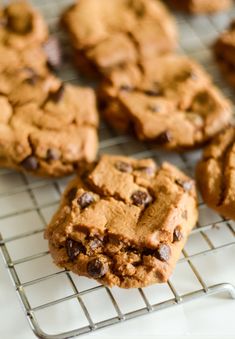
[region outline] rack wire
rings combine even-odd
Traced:
[[[210,295],[226,291],[231,298],[235,298],[235,288],[231,283],[222,281],[215,284],[210,284],[201,272],[201,268],[197,259],[203,256],[206,261],[210,255],[234,247],[235,223],[220,216],[208,209],[201,200],[199,204],[200,216],[198,225],[193,231],[178,263],[174,274],[167,284],[129,291],[125,291],[118,289],[111,289],[82,277],[77,277],[70,272],[57,269],[51,262],[51,258],[47,249],[47,244],[43,239],[44,228],[59,203],[60,195],[69,179],[53,180],[36,179],[25,175],[6,170],[0,170],[0,203],[2,207],[0,214],[0,249],[7,269],[11,277],[29,323],[36,336],[40,338],[50,338],[61,339],[72,337],[86,333],[152,312],[157,311]],[[209,47],[214,38],[228,23],[235,12],[235,7],[228,12],[211,17],[202,17],[192,18],[182,15],[177,15],[177,20],[181,35],[180,51],[192,56],[204,65],[227,95],[231,98],[233,93],[223,82],[212,59]],[[155,159],[158,164],[167,159],[191,175],[193,175],[195,164],[200,156],[200,151],[183,154],[166,153],[152,149],[146,144],[138,142],[127,135],[119,135],[102,123],[100,129],[100,153],[116,153],[134,156],[138,158],[151,157]],[[67,43],[56,24],[59,15],[62,9],[71,2],[66,0],[48,1],[40,1],[34,0],[33,2],[44,14],[53,33],[58,35],[66,47]],[[68,61],[59,74],[66,81],[82,84],[86,83],[72,68]],[[100,312],[102,307],[102,318],[90,309],[95,300]],[[66,312],[70,318],[74,311],[74,320],[67,329]],[[183,280],[181,273],[187,272],[186,289],[182,290]],[[181,277],[177,284],[174,279],[177,270],[181,265],[180,273]],[[63,320],[57,320],[63,306]],[[50,326],[43,326],[43,321],[48,320],[48,313]],[[222,242],[215,239],[215,232],[219,238],[223,238]]]

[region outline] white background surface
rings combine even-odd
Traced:
[[[235,338],[235,301],[231,299],[225,294],[208,297],[166,310],[151,314],[83,336],[85,338],[91,337],[96,338],[165,338],[169,336],[173,339],[184,336],[193,337]],[[199,17],[186,20],[183,16],[178,18],[179,28],[181,35],[181,50],[194,57],[204,65],[227,94],[231,95],[231,91],[222,82],[208,47],[220,31],[235,14],[234,9],[226,13],[209,18]],[[0,257],[0,339],[29,339],[35,337],[30,329],[25,317],[13,286]],[[193,262],[200,274],[208,285],[225,282],[235,283],[235,245],[207,256],[195,258]],[[25,209],[34,207],[35,203],[45,205],[58,199],[58,193],[53,185],[49,183],[46,187],[33,190],[34,202],[28,192],[11,195],[6,198],[0,198],[0,216]],[[63,305],[56,310],[52,311],[41,317],[42,324],[48,331],[65,330],[68,324],[75,327],[78,321],[83,321],[76,305]],[[57,280],[49,281],[28,291],[33,305],[37,305],[71,293],[70,287],[60,276]],[[9,237],[31,229],[36,229],[43,226],[36,212],[34,212],[0,220],[0,231],[4,237]],[[8,248],[13,260],[47,250],[47,245],[41,234],[19,241],[9,243]],[[186,263],[180,263],[177,267],[171,280],[181,295],[202,288]],[[85,298],[86,306],[97,321],[112,315],[112,310],[107,299],[102,294]],[[24,267],[19,267],[19,274],[23,281],[27,281],[43,274],[44,270],[50,272],[56,271],[48,255],[42,262],[32,262]],[[61,9],[62,3],[71,2],[65,0],[49,1],[43,0],[39,1],[35,0],[33,2],[40,5],[42,11],[52,28]],[[125,311],[142,307],[142,302],[134,291],[123,292],[113,289],[115,296]],[[25,180],[21,175],[7,172],[0,176],[0,193],[25,184]],[[232,234],[224,224],[218,229],[212,229],[206,233],[216,247],[232,241]],[[171,298],[167,286],[155,286],[145,289],[148,298],[154,303]],[[192,236],[186,247],[188,254],[199,252],[209,247],[198,233]],[[200,226],[218,222],[222,219],[202,205],[200,212]],[[160,158],[169,160],[182,168],[184,164],[178,155],[162,154]],[[73,70],[65,67],[60,75],[65,79],[72,79],[76,76]],[[125,154],[141,151],[140,146],[132,145],[125,145]],[[95,284],[83,278],[78,281],[74,278],[81,289]],[[50,219],[54,209],[45,207],[41,209],[46,221]],[[109,152],[120,153],[124,148],[114,147]],[[104,129],[102,133],[103,138],[107,138],[111,135]],[[37,181],[27,178],[28,183],[37,183]],[[192,160],[196,160],[198,156],[192,155]]]

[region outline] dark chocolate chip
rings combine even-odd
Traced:
[[[177,185],[178,185],[183,188],[185,192],[189,192],[192,188],[193,187],[193,183],[192,181],[188,181],[180,179],[176,179],[175,181]]]
[[[51,70],[55,71],[59,70],[60,67],[62,63],[62,55],[61,48],[59,42],[59,41],[55,36],[51,36],[44,45],[44,50],[47,56],[47,61],[48,65]]]
[[[233,20],[230,24],[229,28],[232,30],[234,30],[235,28],[235,20]]]
[[[26,82],[31,85],[36,85],[36,84],[40,78],[38,74],[35,71],[35,70],[30,67],[24,67],[22,70],[29,76],[25,79],[25,83]]]
[[[172,137],[170,131],[167,131],[163,132],[157,136],[155,140],[157,144],[162,145],[166,144],[172,141]]]
[[[87,265],[87,271],[90,276],[96,279],[103,277],[107,272],[108,270],[108,265],[102,262],[98,259],[93,259],[89,261]]]
[[[67,239],[66,242],[66,248],[68,256],[70,259],[70,260],[74,261],[80,253],[86,254],[86,249],[82,243],[80,242],[75,241],[71,239]]]
[[[121,172],[127,173],[131,173],[133,169],[131,165],[128,163],[121,161],[119,161],[115,163],[115,168]]]
[[[46,159],[48,161],[58,160],[60,157],[60,152],[58,150],[54,149],[51,149],[51,148],[47,150]]]
[[[160,105],[156,104],[155,105],[153,104],[149,105],[148,104],[147,109],[150,110],[152,112],[157,113],[161,111],[161,109]]]
[[[160,95],[160,91],[157,89],[147,89],[149,90],[145,90],[144,93],[149,96],[159,96]]]
[[[90,192],[86,192],[84,193],[79,197],[77,201],[81,208],[83,209],[90,205],[90,204],[94,202],[94,199]]]
[[[67,192],[66,197],[68,199],[69,203],[73,203],[72,202],[75,198],[77,193],[77,189],[78,188],[74,187],[72,188]]]
[[[31,156],[26,157],[21,163],[21,164],[25,169],[31,171],[29,170],[34,171],[38,169],[39,165],[38,161],[36,157],[31,155]]]
[[[49,100],[51,100],[55,102],[56,103],[58,103],[62,98],[64,94],[65,88],[64,84],[61,84],[61,85],[57,91],[55,92],[51,92],[49,95],[48,101]]]
[[[97,238],[94,238],[90,239],[89,243],[90,249],[94,251],[96,249],[99,247],[101,247],[102,243],[103,242],[99,239]]]
[[[152,167],[142,166],[143,167],[139,166],[141,167],[136,168],[136,170],[144,172],[148,175],[153,175],[155,171],[156,170]]]
[[[171,249],[170,249],[169,245],[165,244],[160,244],[158,248],[157,255],[158,258],[162,261],[168,261],[170,257],[171,253]]]
[[[138,206],[147,206],[152,200],[151,196],[146,192],[141,191],[137,191],[132,194],[131,198],[134,204]]]
[[[181,227],[179,226],[177,226],[174,231],[173,236],[173,242],[177,242],[183,239],[183,235],[181,231]]]
[[[133,90],[133,88],[131,86],[127,85],[121,85],[120,88],[121,91],[125,91],[129,92]]]

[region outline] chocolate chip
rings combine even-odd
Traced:
[[[96,279],[103,277],[107,272],[108,270],[108,265],[102,262],[98,259],[93,259],[89,261],[87,265],[87,271],[90,276]]]
[[[154,113],[157,113],[161,111],[161,109],[160,105],[156,104],[155,105],[153,104],[149,105],[147,105],[147,109]]]
[[[131,86],[127,85],[121,85],[120,88],[121,91],[128,91],[129,92],[133,90],[133,88]]]
[[[178,185],[183,188],[185,192],[187,192],[191,191],[191,190],[193,186],[193,182],[191,181],[184,180],[180,179],[176,179],[175,182]]]
[[[81,208],[83,209],[90,205],[90,204],[94,202],[94,199],[90,192],[86,192],[84,193],[79,197],[77,201]]]
[[[94,251],[96,249],[99,247],[101,247],[102,243],[102,241],[100,239],[96,238],[92,238],[91,240],[90,238],[89,245],[90,249]]]
[[[58,103],[62,98],[64,94],[65,88],[64,84],[61,84],[61,85],[57,91],[55,92],[51,92],[49,95],[48,101],[49,100],[51,100],[55,102],[56,103]]]
[[[155,140],[157,144],[162,145],[166,144],[172,141],[172,137],[170,131],[167,131],[163,132],[157,136]]]
[[[148,175],[153,175],[155,171],[155,169],[153,167],[141,166],[135,169],[138,171],[140,171],[144,172]]]
[[[43,47],[48,59],[47,61],[48,65],[51,70],[55,71],[59,70],[60,67],[62,63],[62,57],[61,48],[59,42],[59,41],[56,36],[51,36],[44,45]]]
[[[68,199],[69,203],[73,203],[72,202],[75,198],[77,193],[77,189],[78,188],[74,187],[72,188],[67,192],[66,197]]]
[[[58,160],[60,157],[60,152],[56,149],[48,149],[47,151],[46,160],[49,161]]]
[[[115,168],[121,172],[127,173],[131,173],[133,169],[131,165],[128,163],[121,161],[119,161],[115,163]]]
[[[170,257],[171,253],[171,249],[170,249],[169,245],[165,244],[160,244],[158,248],[157,255],[158,258],[162,261],[168,261]]]
[[[86,254],[86,249],[82,243],[80,242],[75,241],[71,239],[67,239],[66,242],[66,248],[68,256],[70,259],[70,260],[74,261],[80,253]]]
[[[37,158],[31,155],[31,156],[26,157],[21,163],[21,164],[25,169],[30,171],[30,170],[34,171],[38,169],[39,165]]]
[[[37,74],[33,68],[29,67],[25,67],[21,70],[26,73],[27,77],[25,80],[25,82],[29,84],[34,86],[40,78],[38,74]]]
[[[183,235],[181,231],[181,227],[179,226],[177,226],[174,231],[173,236],[173,242],[175,242],[179,241],[183,239]]]
[[[160,92],[157,88],[156,90],[154,89],[147,89],[149,90],[145,90],[144,93],[149,96],[159,96]]]
[[[131,198],[134,204],[138,206],[147,206],[152,200],[151,196],[146,192],[140,191],[136,191],[136,192],[132,194]]]

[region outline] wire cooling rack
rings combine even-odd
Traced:
[[[221,277],[219,283],[213,284],[207,277],[202,267],[205,263],[216,265],[216,261],[210,262],[215,255],[235,245],[234,237],[235,233],[235,223],[225,219],[211,211],[200,201],[199,205],[200,213],[199,223],[192,233],[179,261],[172,277],[167,284],[151,286],[143,289],[123,290],[116,288],[110,289],[86,278],[78,277],[67,271],[56,268],[53,264],[47,249],[47,243],[43,238],[44,228],[58,205],[61,194],[69,178],[54,181],[37,179],[7,170],[0,170],[0,247],[6,267],[9,272],[29,323],[36,336],[43,338],[68,338],[86,333],[155,311],[183,303],[198,298],[222,292],[227,292],[231,298],[235,298],[235,287]],[[181,36],[180,52],[186,53],[201,62],[213,76],[216,82],[224,91],[227,96],[231,97],[232,93],[223,82],[213,61],[209,47],[211,43],[218,34],[228,23],[235,12],[235,7],[228,12],[211,17],[199,17],[191,18],[181,15],[176,16]],[[173,163],[189,174],[193,175],[195,164],[200,157],[200,151],[183,154],[166,153],[154,150],[144,143],[140,143],[127,136],[117,134],[102,123],[100,130],[101,143],[100,148],[101,153],[120,153],[137,157],[153,157],[158,164],[165,160]],[[59,15],[64,6],[68,5],[71,1],[62,0],[52,1],[31,1],[39,8],[45,16],[53,33],[58,35],[62,41],[64,47],[68,45],[63,35],[56,24]],[[59,75],[66,81],[70,81],[81,84],[85,83],[72,68],[68,61],[63,67]],[[199,260],[203,255],[203,263]]]

